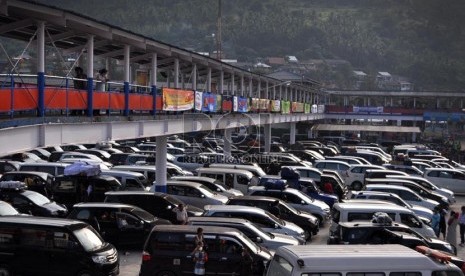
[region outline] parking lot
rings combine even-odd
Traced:
[[[138,275],[141,261],[141,251],[133,250],[126,251],[120,251],[120,257],[121,255],[120,264],[120,275],[129,276],[134,276]],[[310,245],[315,244],[326,244],[328,236],[329,229],[329,225],[323,226],[318,234],[312,238]],[[457,202],[451,207],[460,212],[460,206],[465,205],[465,196],[456,196]],[[465,247],[457,246],[457,256],[461,257],[465,257]],[[459,232],[457,228],[457,235]],[[458,237],[458,243],[460,240]]]

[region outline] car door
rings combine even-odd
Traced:
[[[212,235],[207,235],[203,237],[207,246],[207,250],[208,260],[205,265],[206,270],[205,273],[207,275],[236,275],[240,272],[241,264],[241,250],[242,246],[240,242],[235,239],[235,238],[223,235],[216,237]]]

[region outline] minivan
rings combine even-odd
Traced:
[[[141,266],[139,276],[166,275],[192,275],[194,270],[194,263],[192,253],[195,248],[194,240],[199,226],[183,225],[160,225],[154,227],[147,240],[143,249]],[[236,229],[231,228],[208,226],[203,226],[203,231],[205,247],[207,248],[208,260],[205,265],[207,269],[208,274],[215,275],[239,275],[241,269],[242,255],[242,248],[246,248],[252,257],[253,275],[263,275],[266,267],[272,256],[270,252],[265,247],[260,247],[243,234]]]
[[[302,228],[291,222],[278,218],[269,212],[256,207],[233,205],[208,205],[204,207],[205,210],[202,216],[213,217],[222,217],[226,219],[229,218],[243,218],[255,223],[264,230],[277,232],[300,238],[308,239],[308,234]]]
[[[243,193],[235,189],[227,187],[224,185],[219,181],[213,178],[200,176],[175,176],[170,178],[170,180],[183,181],[188,181],[193,182],[200,183],[206,186],[211,190],[219,194],[221,194],[228,197],[233,196],[239,196],[243,195]]]
[[[0,257],[0,272],[5,275],[119,275],[119,258],[118,253],[114,246],[104,241],[98,233],[88,224],[77,220],[24,216],[0,217]]]
[[[393,221],[403,223],[419,233],[427,237],[436,237],[436,236],[432,228],[424,223],[413,211],[406,208],[388,203],[379,204],[373,203],[368,204],[364,203],[336,203],[331,210],[332,219],[332,223],[330,227],[330,235],[337,230],[339,222],[348,222],[360,220],[364,221],[367,220],[372,220],[374,214],[378,212],[387,213]]]
[[[174,223],[176,222],[176,213],[172,210],[180,204],[185,204],[185,203],[170,195],[162,193],[145,191],[116,191],[114,192],[109,192],[105,193],[105,202],[122,203],[133,205],[141,208],[155,216],[161,218],[166,219]],[[193,206],[187,205],[187,211],[189,216],[200,216],[204,210]]]
[[[65,169],[69,164],[65,163],[49,162],[46,162],[42,163],[24,163],[20,164],[19,172],[20,171],[28,171],[43,172],[48,173],[54,176],[63,175]]]
[[[305,241],[291,236],[275,232],[268,232],[263,230],[255,224],[245,219],[237,218],[228,218],[227,222],[223,218],[215,217],[190,217],[187,224],[201,227],[206,226],[212,226],[233,228],[239,230],[246,236],[259,245],[271,250],[276,250],[279,246],[288,245],[294,245],[305,244]]]
[[[124,190],[145,190],[150,186],[147,182],[147,180],[145,176],[141,173],[128,171],[108,170],[103,170],[99,173],[102,175],[106,175],[114,177],[121,183],[123,191]]]
[[[154,226],[164,224],[172,224],[168,220],[160,219],[154,216],[138,207],[132,205],[117,203],[79,203],[73,206],[73,211],[69,214],[68,218],[83,221],[94,227],[105,240],[117,246],[128,245],[134,245],[141,246]]]
[[[214,168],[209,168],[203,167],[196,170],[198,176],[204,176],[214,178],[218,180],[222,183],[227,186],[238,190],[245,194],[246,194],[248,189],[250,185],[255,185],[259,182],[253,179],[258,179],[250,171],[239,169]]]

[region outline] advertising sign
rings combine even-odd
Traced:
[[[202,111],[205,112],[216,112],[217,108],[217,100],[216,95],[209,92],[204,92],[202,95]]]
[[[251,106],[250,111],[255,112],[257,112],[259,110],[260,100],[261,99],[256,98],[252,98],[251,101]]]
[[[272,100],[271,103],[271,112],[280,112],[281,110],[281,101],[279,100]]]
[[[310,113],[311,111],[311,105],[309,103],[305,103],[304,106],[304,113]]]
[[[190,110],[194,108],[194,91],[190,90],[183,90],[167,88],[163,88],[163,111],[183,111]]]
[[[240,97],[238,97],[237,100],[237,112],[243,113],[248,112],[248,98]]]
[[[260,99],[259,107],[260,111],[269,111],[270,109],[270,100],[266,99]]]
[[[233,111],[233,100],[231,96],[223,96],[222,107],[222,111],[225,112],[229,112]]]
[[[195,91],[195,110],[197,111],[201,111],[202,109],[202,102],[203,104],[202,98],[203,100],[202,95],[203,93],[199,91]]]
[[[281,101],[281,113],[284,114],[290,114],[291,109],[291,105],[290,101]]]

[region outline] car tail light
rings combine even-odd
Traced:
[[[465,273],[465,262],[464,262],[461,267],[462,272]]]
[[[151,260],[151,256],[148,252],[144,251],[143,250],[142,256],[142,260],[143,262],[147,262]]]

